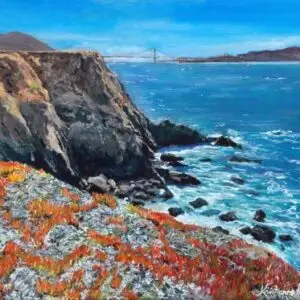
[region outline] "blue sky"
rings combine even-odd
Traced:
[[[21,31],[31,34],[47,42],[53,47],[61,49],[88,49],[99,50],[102,54],[130,53],[142,51],[148,48],[156,47],[161,51],[170,56],[204,56],[228,53],[239,53],[251,50],[272,49],[295,45],[300,45],[300,0],[24,0],[0,0],[1,15],[0,22],[0,32]]]

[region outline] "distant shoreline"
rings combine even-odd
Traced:
[[[261,65],[265,64],[274,65],[287,65],[287,64],[291,65],[295,65],[300,64],[300,60],[296,61],[296,60],[292,61],[245,61],[237,62],[233,61],[229,62],[215,62],[211,61],[203,62],[183,61],[182,62],[176,61],[157,61],[157,64],[196,64],[211,65],[209,64],[218,65],[225,65],[229,64],[236,65],[257,65],[261,64]],[[145,63],[152,64],[154,63],[150,60],[122,60],[110,59],[106,59],[104,60],[108,63]]]

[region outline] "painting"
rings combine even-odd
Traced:
[[[298,0],[56,0],[1,1],[0,35],[0,299],[38,300],[43,299],[90,300],[99,299],[160,300],[300,300],[300,294],[300,56],[300,4]]]

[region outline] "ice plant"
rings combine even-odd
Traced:
[[[126,300],[137,300],[138,298],[138,296],[133,291],[128,288],[125,288],[122,292],[122,294],[121,294],[124,298]]]
[[[5,202],[8,185],[19,184],[16,175],[26,175],[26,167],[16,163],[0,163],[0,213],[4,226],[17,230],[21,238],[19,242],[8,241],[0,254],[0,298],[12,289],[8,283],[14,270],[20,266],[25,266],[34,270],[39,277],[36,281],[36,290],[42,297],[46,295],[66,299],[104,299],[112,294],[117,298],[132,300],[138,299],[137,294],[131,290],[127,272],[132,265],[137,269],[150,272],[155,279],[153,283],[159,285],[164,283],[164,278],[171,278],[175,285],[179,283],[200,287],[202,292],[216,300],[255,299],[252,290],[266,286],[283,290],[296,290],[300,281],[300,275],[295,269],[273,254],[265,250],[255,252],[257,248],[240,239],[227,237],[219,243],[214,242],[215,233],[206,239],[206,233],[211,230],[192,225],[185,225],[167,214],[155,212],[144,208],[128,206],[128,210],[133,214],[115,215],[118,210],[113,211],[117,206],[116,199],[108,195],[94,194],[90,202],[81,205],[79,196],[65,188],[61,188],[61,195],[67,198],[68,204],[59,204],[49,200],[34,199],[27,203],[27,217],[15,218],[9,201]],[[101,205],[105,205],[109,207],[102,216],[104,225],[116,231],[118,235],[106,235],[87,228],[87,242],[91,242],[91,248],[83,243],[68,254],[58,259],[44,254],[49,244],[44,245],[45,237],[55,226],[63,224],[81,226],[81,216]],[[147,243],[138,247],[136,243],[131,244],[123,242],[132,240],[123,231],[131,229],[133,217],[135,222],[146,218],[140,224],[151,231],[151,236],[147,236]],[[86,272],[92,272],[94,280],[91,285],[85,287]],[[86,257],[92,264],[92,269],[78,268]],[[177,236],[185,246],[181,249],[178,241]],[[113,249],[99,250],[99,245]],[[259,254],[255,256],[249,255],[250,251]],[[125,281],[128,285],[124,290]],[[185,251],[187,246],[190,251]]]
[[[174,218],[168,214],[164,213],[161,213],[149,210],[144,208],[131,205],[128,205],[128,210],[134,213],[136,213],[141,217],[150,220],[155,224],[160,225],[165,225],[171,228],[186,232],[187,231],[199,230],[201,228],[198,226],[194,225],[190,225],[184,224],[178,221]]]
[[[96,250],[95,253],[95,258],[99,259],[100,261],[104,261],[106,260],[108,256],[105,252],[98,250]]]
[[[68,189],[64,187],[64,188],[61,189],[61,194],[65,197],[70,199],[71,201],[75,203],[79,202],[80,198],[80,196],[74,193],[73,193]]]
[[[114,269],[113,276],[111,283],[111,287],[114,289],[118,289],[121,286],[122,280],[118,272],[120,272],[117,269],[115,271]]]
[[[93,193],[93,199],[96,203],[103,204],[104,204],[113,209],[115,209],[117,206],[117,202],[113,195],[105,194]]]
[[[111,235],[103,235],[95,231],[91,230],[89,230],[88,233],[88,237],[95,242],[100,244],[104,246],[112,246],[117,248],[121,245],[122,245],[121,239],[119,237]]]

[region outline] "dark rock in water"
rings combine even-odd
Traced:
[[[254,163],[261,164],[262,162],[262,160],[256,159],[251,159],[244,157],[236,155],[233,155],[230,159],[229,161],[231,162],[240,163]]]
[[[171,207],[170,209],[169,207],[169,211],[168,209],[170,215],[176,217],[180,215],[184,214],[184,212],[181,208],[175,207]]]
[[[257,210],[253,219],[258,222],[264,222],[266,217],[266,214],[263,210],[259,209],[261,210]]]
[[[273,229],[267,226],[259,225],[257,225],[253,227],[251,231],[251,234],[254,238],[255,239],[259,241],[267,242],[269,243],[273,241],[276,236],[276,235],[273,230]]]
[[[173,193],[169,190],[167,190],[169,189],[165,190],[161,196],[162,198],[166,200],[170,199],[174,197]]]
[[[108,182],[107,177],[106,179],[105,175],[102,174],[96,177],[89,177],[87,181],[90,185],[91,187],[89,188],[93,191],[97,191],[103,193],[107,193],[110,191],[111,187]]]
[[[180,162],[176,161],[172,162],[168,162],[168,165],[174,167],[182,167],[186,166],[186,165]]]
[[[174,183],[180,185],[200,185],[201,183],[197,178],[191,175],[185,173],[175,172],[171,171],[173,172],[170,172],[168,177],[166,178],[168,182]]]
[[[141,179],[134,181],[127,182],[122,182],[115,191],[115,195],[121,198],[138,199],[146,201],[154,198],[158,198],[165,199],[164,193],[170,193],[168,188],[163,184],[162,180],[155,179],[151,178],[152,179]],[[173,196],[172,193],[169,197]]]
[[[283,135],[283,131],[277,130],[275,130],[271,132],[273,136],[274,135],[279,136]]]
[[[160,190],[158,188],[154,188],[150,187],[151,188],[146,188],[145,191],[147,194],[153,197],[155,197],[159,195],[160,194]]]
[[[137,191],[139,192],[134,193],[133,197],[137,199],[145,200],[149,200],[151,198],[150,195],[145,192],[141,191]]]
[[[182,185],[198,185],[202,183],[195,177],[191,175],[184,173],[172,171],[167,170],[169,169],[160,168],[156,168],[157,173],[161,176],[168,182],[173,184]]]
[[[189,203],[192,207],[196,209],[199,208],[204,207],[202,206],[207,206],[208,204],[209,203],[205,200],[201,198],[198,198],[193,201]]]
[[[206,210],[200,213],[202,214],[202,215],[210,217],[213,216],[220,214],[220,211],[215,209],[210,209]]]
[[[220,232],[224,234],[229,235],[230,232],[222,227],[220,226],[216,226],[218,227],[214,227],[213,230],[214,231],[216,232]]]
[[[238,219],[235,212],[231,211],[231,212],[224,213],[219,216],[219,219],[226,222],[230,222],[234,221]]]
[[[225,147],[229,147],[242,149],[242,145],[237,143],[230,138],[228,137],[223,136],[219,137],[208,137],[209,141],[213,143],[213,145]]]
[[[183,157],[177,156],[173,154],[169,153],[164,153],[166,154],[162,154],[160,157],[161,160],[165,162],[176,162],[183,161],[184,159]]]
[[[280,235],[279,238],[280,240],[285,242],[288,241],[292,241],[293,239],[291,235],[287,234],[288,235]]]
[[[233,176],[229,179],[236,184],[241,185],[245,184],[245,180],[242,178],[235,176]]]
[[[252,230],[251,227],[247,226],[242,227],[239,231],[241,232],[241,233],[246,235],[251,234]]]
[[[207,142],[206,137],[202,135],[197,131],[183,125],[177,125],[168,120],[167,120],[157,124],[150,124],[149,128],[156,142],[160,147],[164,147],[174,145],[190,145],[200,143]]]
[[[168,179],[169,177],[170,171],[168,169],[162,168],[157,168],[155,169],[159,175],[165,179]]]
[[[200,159],[199,161],[204,163],[208,163],[214,161],[210,158],[202,158],[204,159]]]
[[[243,190],[243,192],[244,192],[248,195],[255,196],[259,196],[260,194],[260,193],[254,190]]]

